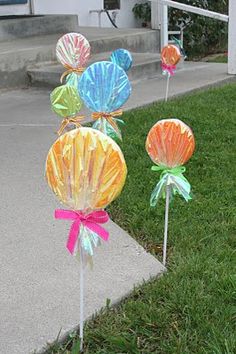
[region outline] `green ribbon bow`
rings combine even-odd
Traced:
[[[165,198],[166,194],[166,187],[170,185],[171,198],[177,193],[183,197],[187,201],[192,199],[190,194],[191,186],[187,179],[182,175],[186,170],[185,166],[180,166],[172,168],[169,168],[165,166],[152,166],[152,171],[162,171],[160,176],[160,180],[157,184],[151,195],[150,204],[152,206],[156,206],[157,202],[161,197]]]

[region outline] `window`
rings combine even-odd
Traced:
[[[120,9],[120,0],[104,0],[104,9],[105,9],[109,10]]]

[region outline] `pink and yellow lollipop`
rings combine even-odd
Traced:
[[[76,33],[67,33],[60,38],[57,43],[56,48],[56,55],[59,62],[66,68],[66,72],[62,75],[61,80],[62,81],[64,77],[72,73],[81,74],[84,70],[90,57],[90,53],[91,49],[90,45],[88,41],[82,34]]]

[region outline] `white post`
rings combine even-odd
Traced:
[[[151,28],[154,29],[160,29],[161,17],[161,6],[160,1],[151,1]]]
[[[161,9],[161,46],[162,48],[167,45],[168,45],[168,6],[162,4]]]
[[[79,335],[80,339],[80,352],[83,352],[83,343],[84,317],[84,266],[83,261],[82,248],[80,244],[80,331]]]
[[[236,1],[234,0],[229,0],[229,18],[228,37],[228,74],[236,74]]]
[[[169,101],[168,100],[169,86],[170,79],[170,75],[171,74],[167,73],[167,83],[166,87],[165,102]]]
[[[166,265],[167,249],[168,230],[168,225],[169,211],[170,193],[170,185],[167,185],[166,190],[166,200],[165,217],[165,221],[164,236],[163,253],[163,263],[164,267]]]
[[[102,13],[100,10],[98,13],[98,25],[100,29],[102,26],[102,18],[101,20]]]

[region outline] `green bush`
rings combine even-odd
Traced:
[[[171,8],[169,14],[169,25],[170,30],[178,30],[182,25],[184,29],[184,47],[188,57],[192,58],[201,57],[206,55],[224,51],[227,50],[227,40],[228,28],[227,23],[209,18],[182,11],[177,9]],[[214,1],[216,0],[179,0],[179,2],[221,13],[228,14],[228,0]]]
[[[148,23],[151,22],[151,3],[147,1],[148,2],[142,3],[136,3],[133,8],[132,10],[136,19],[141,19],[144,23]]]

